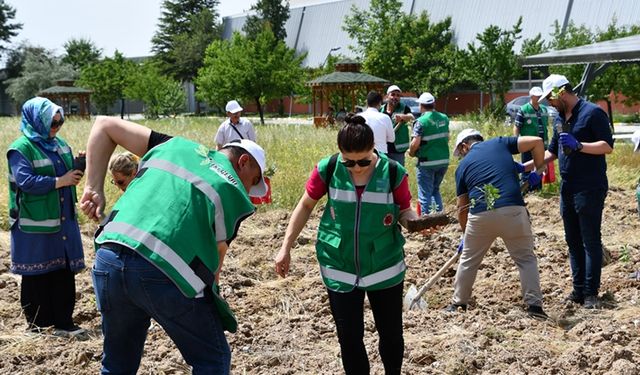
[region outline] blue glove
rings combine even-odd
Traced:
[[[568,133],[560,133],[559,138],[560,144],[564,147],[566,147],[574,151],[582,149],[582,145],[572,134]]]
[[[538,174],[534,172],[533,172],[529,174],[528,178],[528,182],[530,187],[535,187],[541,184],[541,176]]]
[[[465,239],[461,238],[460,242],[457,248],[457,253],[461,253],[463,249],[464,245],[464,240]]]
[[[519,174],[525,172],[525,166],[522,164],[515,161],[514,160],[514,165],[517,173]]]

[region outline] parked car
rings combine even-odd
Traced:
[[[518,111],[522,105],[526,104],[530,100],[530,96],[519,96],[507,103],[505,110],[507,117],[505,124],[509,126],[513,124]],[[548,107],[548,114],[551,121],[558,115],[558,111],[553,107],[549,105],[548,101],[545,99],[539,102]]]
[[[416,119],[420,117],[421,115],[419,105],[417,101],[418,98],[414,97],[400,97],[400,102],[410,107],[411,111],[411,112]]]

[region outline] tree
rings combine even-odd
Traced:
[[[257,0],[259,1],[250,8],[257,13],[248,17],[242,29],[249,38],[254,39],[266,28],[269,28],[273,33],[277,41],[284,41],[286,37],[286,22],[289,18],[289,1],[275,0]]]
[[[53,85],[56,80],[63,79],[75,78],[76,74],[71,66],[63,63],[55,56],[53,52],[39,47],[29,47],[24,49],[22,68],[19,76],[9,79],[5,81],[7,85],[6,91],[12,98],[15,102],[18,108],[27,100],[35,96],[40,91]]]
[[[97,48],[93,42],[89,39],[80,38],[78,39],[72,38],[64,44],[64,47],[66,52],[62,60],[62,62],[69,64],[78,72],[88,65],[98,62],[102,53],[102,49]]]
[[[87,66],[81,73],[78,85],[93,89],[92,99],[98,108],[98,111],[103,114],[108,114],[110,109],[116,101],[125,99],[124,89],[133,83],[132,79],[137,68],[136,64],[129,60],[125,59],[123,55],[116,50],[112,59],[108,57],[97,63]]]
[[[306,54],[296,56],[295,50],[289,48],[281,41],[276,41],[273,33],[268,29],[260,33],[254,41],[235,32],[230,41],[215,41],[210,45],[205,54],[204,66],[199,72],[196,82],[199,99],[215,105],[219,105],[231,99],[240,99],[254,102],[258,109],[262,123],[264,124],[263,105],[267,101],[285,96],[290,94],[303,76],[302,61],[306,58]]]
[[[162,75],[157,65],[152,62],[147,62],[140,67],[133,75],[131,79],[132,83],[124,89],[124,93],[127,98],[139,100],[143,101],[145,105],[145,116],[148,118],[157,118],[161,115],[168,116],[175,116],[184,110],[186,98],[184,90],[179,82],[169,77]]]
[[[29,54],[46,58],[52,53],[44,48],[39,46],[34,46],[26,42],[22,42],[16,47],[8,52],[7,59],[5,66],[5,71],[7,78],[15,78],[21,76],[23,71],[26,58]]]
[[[0,0],[0,53],[7,49],[4,43],[9,43],[12,38],[18,35],[18,30],[21,30],[23,25],[20,23],[11,23],[9,22],[15,18],[16,11],[11,5],[7,4],[4,0]]]
[[[521,16],[511,30],[503,30],[493,24],[475,37],[480,42],[477,48],[474,43],[469,43],[466,53],[466,70],[471,80],[477,83],[480,89],[489,92],[492,98],[493,109],[501,108],[504,102],[504,95],[510,89],[512,81],[520,71],[517,57],[514,52],[515,41],[520,38],[522,19]],[[495,101],[496,95],[501,100]]]
[[[219,4],[218,0],[164,0],[162,14],[159,21],[158,30],[152,39],[152,49],[159,64],[159,67],[164,74],[169,75],[180,81],[189,81],[193,80],[202,64],[205,50],[212,41],[219,38],[221,34],[221,27],[216,21],[218,14],[215,9]]]

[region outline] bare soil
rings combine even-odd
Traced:
[[[640,268],[640,226],[633,191],[612,188],[607,199],[603,222],[603,243],[613,259],[603,269],[601,294],[603,309],[589,311],[562,301],[572,288],[558,198],[526,197],[532,218],[546,311],[552,318],[547,321],[532,320],[524,313],[517,271],[501,240],[496,241],[484,260],[475,285],[473,300],[467,313],[448,314],[441,311],[450,301],[455,270],[451,269],[425,296],[429,306],[426,310],[410,311],[404,314],[405,356],[403,371],[407,374],[481,374],[485,373],[532,374],[640,374],[640,281],[628,277]],[[273,258],[280,246],[289,216],[284,210],[260,213],[245,222],[228,255],[222,279],[222,290],[239,318],[239,332],[227,335],[232,351],[232,374],[330,374],[342,372],[339,348],[325,290],[322,285],[314,252],[315,235],[319,214],[318,209],[300,236],[294,252],[291,275],[285,279],[278,278],[273,270]],[[9,273],[9,233],[0,233],[0,374],[94,374],[99,372],[102,352],[99,314],[96,309],[89,268],[77,275],[76,322],[90,331],[87,341],[57,338],[49,334],[27,334],[19,302],[19,277]],[[405,281],[405,291],[410,284],[422,285],[454,253],[460,234],[457,225],[450,225],[438,233],[428,236],[413,234],[407,236],[406,261],[410,268]],[[172,342],[157,324],[152,324],[139,374],[182,374],[191,371]],[[377,350],[377,337],[370,310],[366,309],[366,344],[374,374],[382,374],[383,370]],[[87,264],[93,264],[92,226],[84,227]]]

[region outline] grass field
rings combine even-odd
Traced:
[[[292,209],[295,205],[303,192],[305,183],[315,164],[322,158],[337,152],[336,139],[337,129],[317,129],[311,126],[289,125],[256,125],[258,141],[265,149],[267,154],[267,164],[278,168],[272,179],[273,204],[259,209],[281,208]],[[181,136],[197,141],[211,148],[215,147],[213,139],[219,125],[225,119],[217,117],[180,117],[173,119],[164,119],[152,121],[142,120],[136,121],[157,131],[172,135]],[[632,154],[631,143],[617,143],[613,153],[607,157],[610,184],[626,189],[634,188],[639,175],[638,168],[640,156]],[[75,154],[85,148],[92,121],[68,119],[58,135],[69,142]],[[0,118],[0,125],[3,135],[0,139],[0,147],[5,151],[13,140],[20,136],[19,128],[20,118]],[[452,157],[451,163],[441,189],[446,208],[455,203],[455,182],[453,176],[458,161]],[[485,121],[473,121],[471,126],[481,131],[485,138],[501,135],[510,135],[511,129],[497,122]],[[0,228],[8,230],[7,217],[8,187],[5,182],[0,191],[0,209],[3,213],[0,217]],[[407,167],[409,174],[412,194],[415,200],[417,193],[415,178],[415,159],[407,157]],[[120,192],[107,180],[105,189],[109,208],[118,197]],[[545,187],[542,194],[550,195],[558,193],[557,183]],[[7,163],[1,163],[0,170],[7,177]],[[450,139],[452,147],[455,140],[456,132],[452,132]],[[78,187],[80,193],[84,184],[84,178]]]

